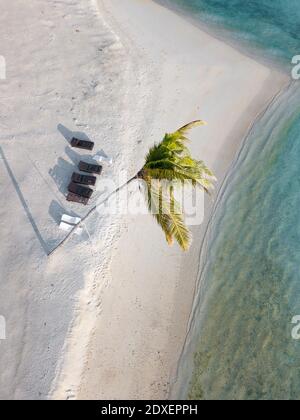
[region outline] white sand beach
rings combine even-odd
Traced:
[[[150,216],[121,216],[96,214],[85,224],[89,234],[75,235],[51,257],[47,255],[65,236],[58,226],[62,213],[83,216],[90,209],[66,202],[65,195],[70,177],[80,158],[90,159],[89,154],[70,148],[68,142],[75,132],[94,140],[96,150],[102,150],[114,159],[113,167],[105,169],[103,174],[119,183],[119,175],[125,170],[129,178],[140,169],[149,147],[167,131],[173,131],[187,122],[200,118],[208,121],[208,126],[193,130],[191,147],[193,154],[206,162],[215,171],[220,187],[251,125],[272,99],[289,82],[286,76],[257,62],[194,26],[184,18],[150,0],[67,0],[63,2],[40,0],[0,0],[0,54],[6,59],[7,79],[0,81],[0,190],[5,198],[0,211],[0,314],[6,318],[7,339],[0,342],[0,399],[152,399],[168,397],[187,330],[199,265],[200,249],[217,192],[205,204],[205,222],[192,228],[194,241],[190,251],[184,255],[177,247],[168,247],[162,233]],[[90,207],[102,196],[98,190],[92,200]]]

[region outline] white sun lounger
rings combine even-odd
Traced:
[[[61,221],[67,223],[71,225],[76,225],[80,223],[81,222],[81,218],[79,217],[73,217],[66,214],[64,214],[61,219]]]
[[[113,163],[113,159],[111,157],[107,157],[100,155],[97,154],[92,158],[100,164],[105,164],[109,166],[111,166]]]
[[[71,225],[67,223],[63,222],[61,222],[59,226],[60,229],[66,232],[70,232],[74,227],[74,225]],[[74,233],[78,235],[81,235],[83,231],[83,229],[82,227],[78,227],[75,231]]]
[[[62,221],[59,226],[60,229],[66,231],[66,232],[70,232],[73,228],[74,226],[71,225]]]
[[[70,232],[73,228],[81,222],[81,218],[79,217],[73,217],[66,214],[64,214],[61,219],[61,222],[59,226],[60,229],[66,231],[66,232]],[[76,230],[76,234],[80,235],[82,233],[82,229],[81,227]]]

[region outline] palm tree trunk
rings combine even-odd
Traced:
[[[64,245],[75,231],[78,228],[93,214],[98,207],[106,203],[113,195],[118,193],[121,190],[127,186],[133,181],[136,179],[140,178],[140,175],[141,171],[140,171],[133,177],[124,184],[119,187],[114,191],[109,194],[104,200],[104,201],[98,204],[97,204],[89,210],[87,214],[82,218],[81,222],[72,228],[71,230],[61,242],[53,249],[48,253],[48,257],[53,254],[56,250]]]

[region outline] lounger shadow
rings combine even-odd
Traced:
[[[61,220],[62,215],[67,213],[68,214],[73,217],[78,217],[78,215],[73,211],[68,210],[70,209],[65,209],[61,204],[54,200],[53,200],[50,205],[49,210],[49,214],[55,222],[59,225]]]
[[[79,153],[75,150],[68,146],[65,148],[65,152],[66,154],[73,163],[75,167],[74,169],[77,169],[79,162],[82,160],[88,163],[92,164],[96,164],[96,163],[93,158],[90,154],[85,154]]]
[[[58,158],[57,164],[52,168],[49,170],[49,174],[55,182],[60,192],[64,195],[67,193],[67,187],[75,168],[73,164],[67,161],[62,158]]]
[[[66,140],[70,143],[73,137],[83,140],[91,141],[89,137],[86,134],[86,133],[78,131],[73,131],[61,124],[60,123],[57,127],[58,130]]]

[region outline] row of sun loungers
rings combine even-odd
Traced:
[[[79,171],[87,173],[84,175],[76,172],[73,172],[71,181],[68,187],[68,191],[67,200],[73,202],[79,203],[85,205],[87,205],[93,193],[93,189],[89,188],[89,186],[95,186],[97,178],[93,174],[100,175],[102,171],[102,166],[95,164],[91,164],[81,161],[80,160],[78,167]],[[84,140],[79,140],[74,137],[71,141],[72,148],[73,147],[89,150],[93,150],[94,144],[93,142]],[[86,175],[88,172],[91,175]]]
[[[94,175],[100,175],[102,172],[102,166],[99,164],[91,164],[80,160],[78,167],[79,171],[84,173],[73,172],[70,183],[68,187],[68,191],[67,200],[69,201],[87,205],[93,193],[92,187],[96,185],[97,177]],[[61,230],[69,232],[81,222],[81,218],[63,214],[61,218],[61,221],[59,226]],[[72,147],[88,150],[93,150],[94,146],[94,143],[90,141],[73,138],[71,142]],[[111,165],[113,159],[97,154],[92,158],[98,163],[103,163],[107,165]],[[83,229],[82,227],[77,227],[76,234],[80,235]]]

